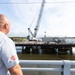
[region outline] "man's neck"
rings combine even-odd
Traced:
[[[5,31],[1,30],[0,31],[1,32],[5,34],[6,34]]]

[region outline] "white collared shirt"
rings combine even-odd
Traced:
[[[16,51],[14,42],[4,34],[5,33],[0,32],[0,75],[9,75],[8,72],[8,68],[10,68],[14,66],[19,63],[18,57]]]

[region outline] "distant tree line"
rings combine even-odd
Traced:
[[[22,42],[27,40],[27,38],[23,37],[9,37],[15,42]]]

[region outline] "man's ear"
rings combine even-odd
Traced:
[[[8,29],[8,25],[7,22],[4,26],[5,29]]]

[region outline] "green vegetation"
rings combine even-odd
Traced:
[[[22,42],[27,40],[27,38],[23,37],[9,37],[15,42]]]

